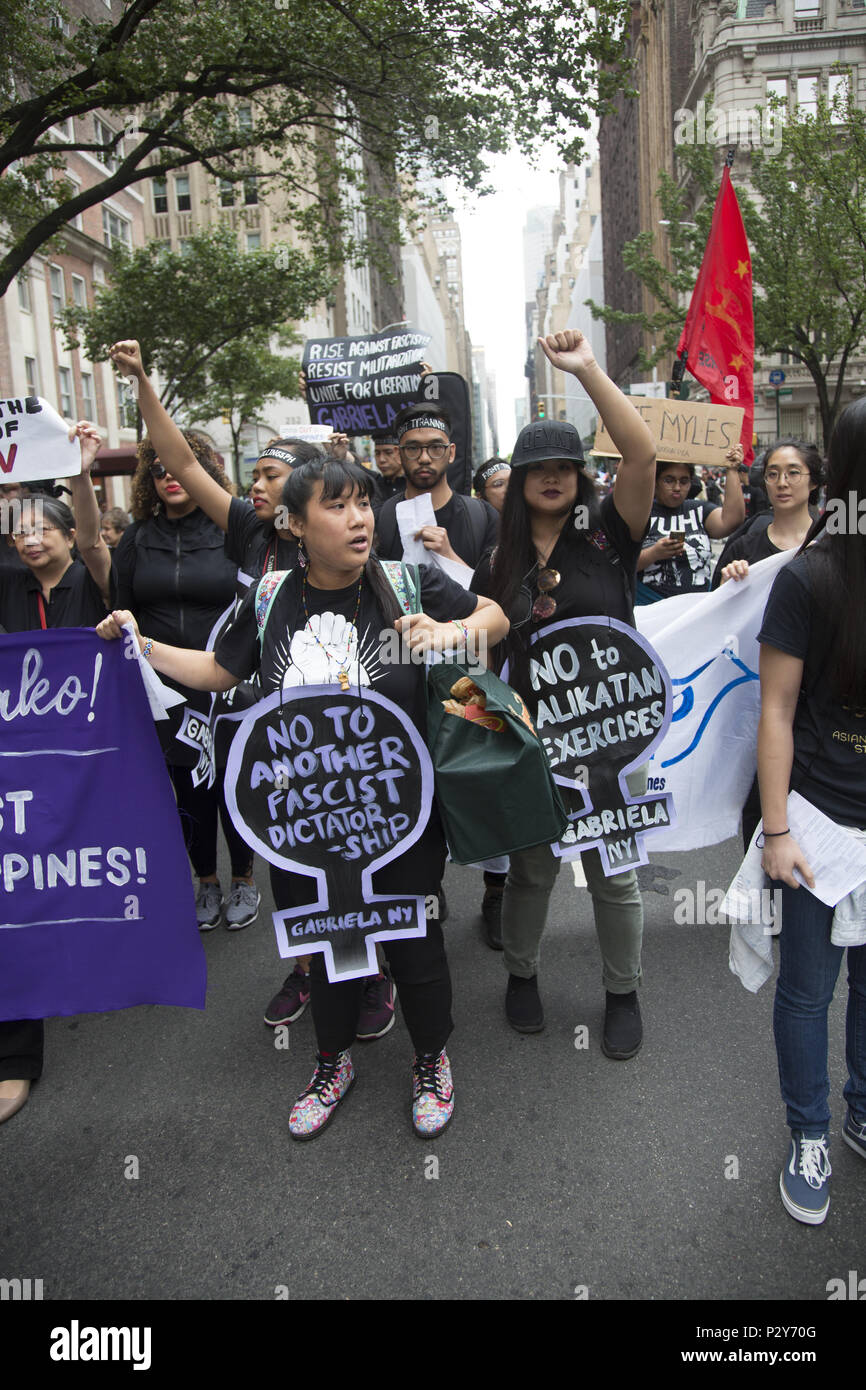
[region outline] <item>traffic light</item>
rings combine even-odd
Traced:
[[[544,401],[539,401],[537,407],[537,418],[543,421],[546,417],[546,407]]]

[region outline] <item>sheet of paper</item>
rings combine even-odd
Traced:
[[[428,492],[398,503],[396,509],[397,522],[403,549],[403,558],[406,564],[416,565],[420,564],[435,565],[464,588],[468,588],[472,577],[472,571],[469,567],[439,555],[425,547],[422,541],[415,539],[415,534],[424,526],[436,526],[435,512]]]
[[[178,692],[163,683],[138,648],[138,643],[135,637],[133,624],[124,624],[123,632],[128,635],[126,639],[138,653],[138,662],[154,721],[168,718],[167,711],[174,706],[185,703],[185,697]]]
[[[0,400],[0,482],[5,484],[43,479],[76,477],[81,471],[81,451],[78,439],[68,440],[69,427],[49,402],[41,398],[28,397]]]
[[[819,811],[797,792],[790,792],[787,805],[789,829],[809,862],[815,884],[814,895],[827,905],[833,907],[866,880],[866,846]],[[757,829],[744,859],[727,893],[722,910],[730,920],[766,925],[770,924],[766,909],[770,882],[761,866],[762,850],[756,845],[762,830],[762,822]],[[795,871],[795,875],[802,884],[803,878]]]

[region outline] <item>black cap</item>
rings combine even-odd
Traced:
[[[575,427],[567,422],[532,422],[521,429],[511,457],[511,467],[514,468],[555,459],[564,459],[580,463],[584,462],[584,454],[580,438]]]

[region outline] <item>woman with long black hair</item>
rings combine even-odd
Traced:
[[[553,366],[575,375],[596,406],[622,455],[614,490],[599,502],[594,482],[584,470],[581,443],[574,426],[550,422],[526,425],[514,448],[497,549],[476,569],[472,588],[493,598],[511,619],[511,630],[498,656],[509,663],[508,681],[520,692],[534,720],[538,700],[529,683],[530,637],[551,620],[603,615],[632,624],[636,562],[653,502],[655,453],[652,436],[637,411],[597,365],[587,340],[577,331],[568,330],[538,341]],[[636,992],[641,976],[642,902],[634,871],[605,877],[596,849],[582,855],[601,949],[606,1002],[603,1047],[608,1056],[623,1059],[633,1056],[642,1044],[642,1027]],[[539,946],[546,922],[548,900],[561,863],[547,844],[512,854],[502,907],[504,962],[509,975],[506,1003],[506,1018],[517,1031],[537,1032],[545,1025],[537,984]]]
[[[788,792],[795,791],[852,836],[852,847],[866,835],[866,539],[858,528],[858,500],[866,497],[866,398],[849,405],[838,419],[829,447],[826,510],[811,527],[799,554],[776,576],[760,631],[761,714],[758,737],[758,771],[763,819],[763,868],[782,893],[779,969],[774,1008],[774,1030],[781,1090],[792,1140],[779,1180],[782,1201],[787,1213],[805,1224],[821,1224],[829,1210],[829,1137],[828,1012],[846,945],[848,953],[848,1000],[846,1020],[847,1108],[842,1137],[858,1155],[866,1159],[866,884],[832,908],[815,896],[810,844],[799,845],[789,832]]]
[[[479,598],[432,567],[420,566],[421,613],[405,617],[378,560],[370,556],[374,523],[371,504],[372,478],[356,464],[325,460],[294,470],[284,489],[291,527],[304,549],[306,565],[283,578],[274,596],[260,637],[254,592],[244,602],[234,624],[212,652],[191,652],[139,637],[141,648],[158,671],[199,690],[227,690],[259,669],[264,695],[291,685],[330,683],[357,686],[370,685],[405,710],[419,729],[426,729],[425,669],[416,661],[394,661],[388,653],[390,629],[400,628],[410,648],[454,646],[456,625],[467,630],[482,629],[491,643],[501,640],[508,626],[499,607]],[[415,1048],[412,1113],[414,1130],[425,1139],[440,1133],[453,1115],[454,1093],[445,1045],[451,1030],[451,987],[440,922],[432,919],[423,938],[389,941],[383,946],[402,997],[404,1018]],[[314,1075],[290,1112],[290,1134],[299,1141],[319,1135],[354,1082],[350,1047],[356,1035],[364,979],[329,983],[321,952],[315,952],[311,969],[312,1010],[319,1050]],[[435,812],[420,838],[404,855],[373,876],[374,891],[437,898],[445,860],[445,842]],[[287,907],[309,901],[309,883],[286,874]],[[99,627],[101,636],[117,637],[129,615],[119,611]]]

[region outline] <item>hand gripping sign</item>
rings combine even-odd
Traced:
[[[542,629],[531,639],[530,682],[537,701],[536,728],[549,757],[555,781],[581,795],[582,806],[570,812],[570,826],[554,852],[567,860],[592,847],[598,848],[605,875],[612,875],[648,861],[643,838],[654,829],[667,828],[676,822],[670,795],[630,796],[625,775],[639,768],[661,741],[670,723],[672,702],[670,678],[649,643],[630,627],[616,619],[590,617],[558,622]]]
[[[309,903],[273,913],[281,957],[324,951],[329,980],[339,981],[378,972],[375,941],[425,935],[425,897],[397,897],[373,892],[372,874],[405,854],[420,838],[429,820],[433,793],[433,770],[428,751],[415,727],[399,707],[370,688],[341,690],[332,685],[290,687],[272,694],[249,711],[231,745],[226,772],[226,800],[234,824],[247,843],[275,866],[311,878]]]

